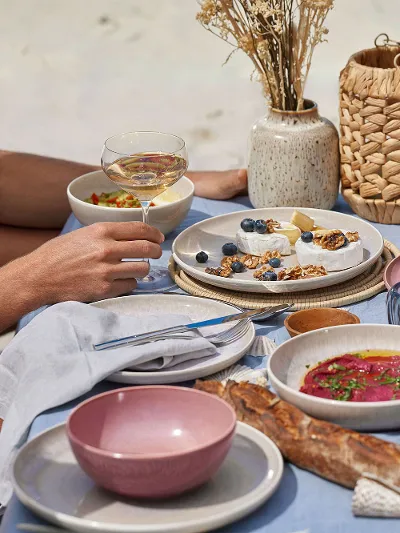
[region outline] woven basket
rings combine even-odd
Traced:
[[[400,68],[394,67],[394,59],[400,52],[400,46],[379,46],[375,48],[364,50],[352,56],[340,76],[340,130],[341,176],[343,196],[357,214],[368,220],[388,224],[400,224]]]

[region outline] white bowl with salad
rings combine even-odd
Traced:
[[[98,222],[115,222],[142,221],[142,214],[139,201],[131,195],[121,190],[107,177],[103,171],[99,170],[82,175],[71,182],[67,190],[67,194],[72,211],[81,224],[88,225]],[[191,181],[183,176],[178,182],[154,199],[153,204],[150,208],[149,217],[150,224],[156,227],[164,234],[168,234],[181,224],[189,212],[192,202],[194,191],[194,187]]]

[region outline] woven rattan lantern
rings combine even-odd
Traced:
[[[340,128],[341,178],[343,195],[355,213],[368,220],[388,224],[400,224],[400,70],[397,66],[400,62],[400,46],[398,42],[395,46],[384,45],[361,51],[352,56],[340,76]],[[386,43],[390,42],[387,37]]]

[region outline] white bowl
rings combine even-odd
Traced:
[[[142,212],[140,208],[121,208],[97,206],[83,201],[94,193],[98,194],[112,192],[120,188],[108,178],[103,171],[99,170],[81,176],[72,181],[68,186],[67,193],[71,208],[75,216],[82,225],[89,225],[98,222],[117,222],[142,221]],[[149,218],[149,223],[157,228],[164,234],[171,232],[185,219],[191,207],[194,191],[193,183],[187,177],[183,177],[170,188],[180,195],[180,199],[163,205],[150,207]]]
[[[314,365],[321,361],[349,352],[371,349],[396,350],[400,352],[400,327],[391,325],[356,324],[352,325],[337,326],[313,331],[295,337],[279,346],[272,355],[268,363],[268,373],[271,384],[281,398],[313,417],[336,423],[344,427],[365,431],[374,431],[400,428],[400,400],[396,400],[377,402],[348,402],[319,398],[299,392],[302,381],[307,370],[306,365]]]

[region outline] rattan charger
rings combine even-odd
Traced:
[[[363,50],[352,56],[340,76],[340,129],[341,179],[343,196],[355,213],[368,220],[388,224],[400,224],[400,68],[396,67],[400,46],[377,46],[376,48]]]
[[[390,242],[385,240],[385,246],[381,257],[369,270],[353,279],[339,285],[310,291],[280,294],[266,294],[232,291],[212,286],[191,277],[178,267],[171,256],[169,267],[170,273],[176,284],[182,289],[191,295],[219,300],[245,308],[252,309],[261,308],[270,305],[277,305],[281,303],[294,302],[293,310],[298,310],[319,307],[337,307],[348,305],[368,299],[384,291],[385,287],[383,280],[383,274],[386,264],[395,257],[400,256],[400,250]]]

